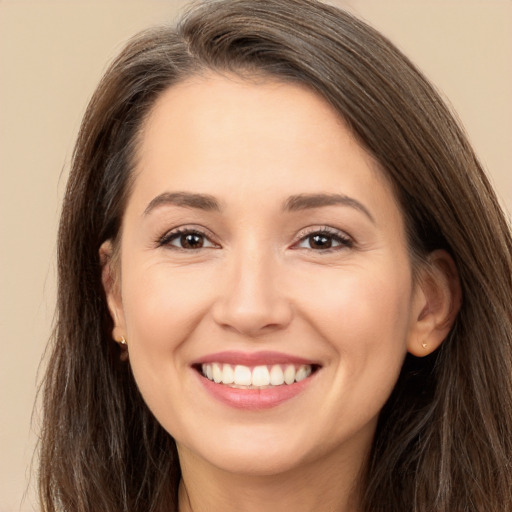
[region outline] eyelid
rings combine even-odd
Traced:
[[[219,248],[220,244],[216,242],[213,234],[206,227],[195,225],[181,225],[166,231],[163,235],[157,237],[156,242],[157,247],[162,247],[167,246],[179,250],[183,250],[189,252],[193,251],[195,249],[186,249],[171,245],[170,242],[174,238],[184,234],[196,234],[202,236],[209,241],[209,242],[214,247],[205,247],[196,249],[196,250],[214,248]]]
[[[339,246],[322,250],[317,250],[314,252],[323,252],[352,247],[355,242],[353,238],[344,231],[334,227],[325,225],[311,226],[300,230],[291,246],[292,249],[301,249],[297,246],[308,237],[317,234],[321,234],[336,238],[340,242]],[[162,247],[167,246],[179,250],[183,250],[189,252],[194,250],[181,248],[170,244],[171,240],[181,235],[190,233],[199,235],[205,237],[213,247],[201,247],[196,250],[221,247],[219,243],[215,241],[215,237],[211,231],[203,226],[197,225],[181,225],[168,230],[162,235],[157,237],[156,242],[157,247]]]
[[[296,241],[293,243],[291,248],[296,249],[301,249],[298,245],[310,236],[317,234],[321,234],[336,238],[341,242],[339,246],[322,250],[317,250],[314,252],[323,252],[336,250],[345,248],[349,248],[355,245],[354,239],[344,231],[327,225],[323,225],[321,226],[313,226],[303,229],[297,234]]]

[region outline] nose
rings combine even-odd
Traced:
[[[235,331],[246,336],[255,337],[286,328],[291,321],[293,313],[292,306],[283,289],[282,268],[271,254],[260,251],[248,251],[232,258],[227,267],[222,288],[219,292],[218,299],[212,309],[214,321],[223,328]]]

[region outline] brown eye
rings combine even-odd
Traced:
[[[194,233],[190,233],[188,234],[184,234],[180,235],[178,239],[180,247],[186,249],[195,249],[202,248],[204,244],[204,236]]]
[[[342,232],[337,230],[334,232],[323,230],[317,231],[304,236],[296,246],[297,248],[314,250],[320,252],[324,250],[335,250],[353,247],[353,241]]]
[[[200,232],[192,230],[178,230],[167,234],[159,240],[159,246],[166,246],[172,249],[195,250],[206,248],[212,248],[217,247],[206,235]]]
[[[328,236],[321,234],[317,234],[309,237],[308,236],[310,248],[315,249],[327,249],[332,247],[333,243],[332,236]]]

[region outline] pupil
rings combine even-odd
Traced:
[[[314,248],[323,248],[321,249],[329,248],[332,246],[332,242],[331,238],[324,235],[315,235],[312,237],[312,241],[311,246]]]
[[[194,234],[185,234],[187,235],[182,235],[181,239],[182,247],[187,248],[198,248],[202,247],[203,243],[202,238],[200,235]]]

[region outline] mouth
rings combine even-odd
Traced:
[[[192,363],[192,368],[195,372],[202,387],[211,397],[232,408],[247,410],[259,411],[276,407],[302,394],[307,389],[312,387],[317,375],[322,367],[318,362],[282,353],[270,351],[262,351],[255,353],[249,353],[237,351],[224,351],[202,357]]]
[[[209,362],[196,365],[194,367],[203,377],[216,384],[220,384],[235,389],[245,389],[249,390],[254,389],[260,390],[276,388],[284,386],[290,386],[305,380],[318,370],[319,365],[313,364],[296,364],[292,363],[280,364],[247,366],[240,364],[233,365],[233,364],[217,362]]]

